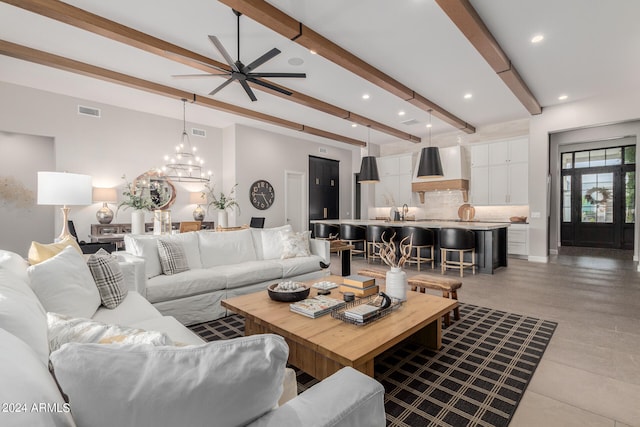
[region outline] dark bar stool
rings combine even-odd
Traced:
[[[340,229],[337,225],[321,223],[314,223],[314,238],[321,240],[326,240],[333,239],[337,238]]]
[[[381,259],[380,254],[379,256],[382,242],[382,236],[384,235],[385,240],[388,242],[390,241],[394,233],[393,229],[391,227],[380,225],[367,225],[366,238],[367,251],[366,255],[368,262],[373,259]]]
[[[355,249],[351,250],[351,254],[363,254],[366,258],[366,229],[367,227],[359,225],[349,224],[341,224],[339,233],[341,240],[346,242],[351,245],[354,245]],[[361,245],[362,249],[358,249],[358,245]]]
[[[442,228],[440,232],[441,262],[441,271],[443,275],[447,268],[458,268],[460,272],[460,277],[463,277],[463,272],[464,268],[471,267],[474,275],[476,266],[475,257],[475,233],[471,230],[455,228]],[[458,252],[458,261],[448,260],[448,252]],[[465,252],[471,252],[471,262],[465,261],[464,256]]]
[[[406,242],[407,244],[411,239],[412,245],[410,258],[406,262],[408,263],[417,264],[418,271],[421,271],[421,262],[431,262],[431,268],[434,269],[434,235],[433,230],[419,227],[402,227],[399,241],[402,241],[405,237],[409,237]],[[422,257],[422,249],[429,249],[429,257]],[[412,254],[415,249],[415,256]]]

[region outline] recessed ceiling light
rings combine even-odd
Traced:
[[[431,128],[432,126],[432,124],[430,123],[426,125],[427,128]]]
[[[352,123],[351,126],[352,127],[354,128],[358,126],[356,123]]]
[[[363,99],[365,100],[370,99],[370,95],[368,94],[363,94],[362,96],[362,100]]]
[[[558,100],[562,101],[568,99],[568,95],[562,95],[558,97]]]
[[[539,43],[544,40],[544,35],[540,34],[533,36],[530,43]]]
[[[309,51],[312,55],[316,55],[317,53],[317,51],[313,49],[310,49]]]
[[[400,116],[404,116],[405,114],[405,112],[403,111],[399,111],[398,114]]]
[[[470,93],[468,93],[464,95],[464,99],[471,99],[473,95]]]

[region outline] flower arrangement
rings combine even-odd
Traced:
[[[136,210],[145,210],[150,211],[154,210],[156,206],[151,197],[150,192],[146,192],[142,189],[138,188],[128,181],[124,174],[121,179],[125,180],[125,186],[122,193],[123,199],[118,206],[116,213],[122,208],[125,209],[130,207]]]
[[[235,184],[226,196],[222,191],[216,194],[215,189],[215,185],[206,184],[205,187],[206,191],[202,192],[206,194],[208,202],[208,210],[211,206],[217,210],[226,210],[230,208],[237,208],[240,214],[240,207],[236,200],[235,195],[235,191],[238,184]]]

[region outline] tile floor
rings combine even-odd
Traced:
[[[640,426],[640,275],[629,251],[574,250],[561,252],[546,264],[531,262],[516,258],[509,258],[509,267],[497,270],[494,275],[465,273],[459,297],[461,301],[558,322],[558,327],[510,425],[514,427],[527,426],[607,426],[611,427]],[[367,265],[366,261],[353,257],[352,272]],[[336,257],[331,264],[333,273],[339,272],[340,261]],[[407,269],[408,275],[419,274],[413,265]],[[457,276],[456,272],[450,271],[446,275]],[[426,266],[422,272],[431,271]]]

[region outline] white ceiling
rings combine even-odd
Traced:
[[[476,127],[530,117],[525,109],[433,0],[270,0],[272,5]],[[640,10],[639,0],[470,0],[475,8],[543,107],[613,92],[640,89],[640,26],[636,25]],[[307,79],[270,79],[279,84],[420,137],[426,142],[428,114],[245,17],[241,17],[241,58],[245,65],[275,46],[283,52],[256,71],[307,72]],[[13,42],[198,94],[204,95],[224,81],[218,77],[185,80],[170,77],[174,74],[200,73],[201,71],[0,2],[0,39]],[[235,60],[236,54],[236,17],[228,7],[214,0],[191,0],[184,2],[165,0],[68,0],[70,4],[209,57],[224,62],[206,36],[216,34]],[[0,55],[0,80],[170,117],[181,118],[182,108],[176,101]],[[361,140],[367,140],[365,127],[352,128],[349,122],[256,90],[258,101],[252,103],[236,82],[216,94],[215,99]],[[217,127],[241,123],[282,131],[275,127],[197,106],[189,106],[187,121]],[[450,125],[433,118],[433,134],[456,131]],[[387,134],[371,132],[371,143],[387,143],[397,140]],[[541,32],[546,38],[535,46],[529,40]],[[287,62],[292,58],[303,58],[304,64],[294,67]],[[408,127],[401,121],[416,119],[419,123]],[[295,132],[300,138],[327,140]],[[474,94],[470,100],[462,99],[465,92]],[[566,101],[557,100],[560,94],[569,95]],[[366,101],[361,98],[364,92],[372,96]],[[400,109],[407,113],[398,117]]]

